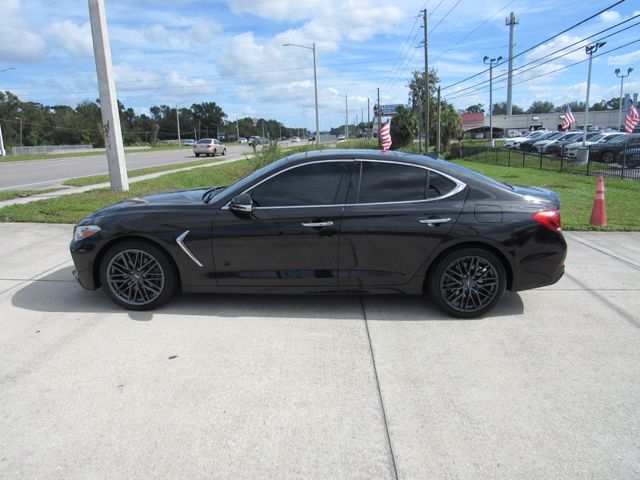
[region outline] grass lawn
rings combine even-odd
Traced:
[[[8,200],[16,198],[20,198],[27,197],[40,194],[48,193],[57,190],[59,190],[55,188],[50,189],[32,190],[0,190],[0,201]]]
[[[225,159],[225,157],[216,157],[216,159],[210,158],[202,160],[178,163],[145,168],[128,171],[128,177],[135,177],[159,172],[172,170],[181,168],[206,164]],[[100,175],[96,175],[71,179],[64,181],[62,185],[74,186],[78,187],[106,182],[109,182],[110,178],[108,174],[102,174]]]
[[[217,166],[197,168],[191,171],[168,174],[157,178],[131,184],[129,192],[111,192],[108,188],[21,205],[8,206],[0,209],[0,221],[59,223],[75,223],[82,217],[95,210],[124,199],[156,192],[215,185],[228,185],[252,171],[259,165],[263,165],[292,152],[275,147],[259,151],[255,158]],[[493,164],[459,160],[455,162],[507,183],[539,186],[551,189],[559,193],[562,204],[562,222],[564,230],[599,230],[588,225],[597,182],[596,177],[518,167],[510,167]],[[605,178],[607,210],[610,227],[602,230],[615,231],[640,231],[640,182],[610,178]],[[301,147],[293,151],[303,151],[310,147]]]

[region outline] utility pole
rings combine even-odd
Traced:
[[[419,131],[418,142],[419,140],[419,152],[422,153],[422,140],[423,130],[424,118],[422,114],[422,104],[420,98],[417,103],[418,109]]]
[[[508,116],[512,116],[512,85],[513,63],[513,54],[515,44],[514,41],[514,29],[515,25],[519,23],[519,18],[513,13],[515,12],[510,12],[510,16],[505,19],[505,25],[509,26],[509,49],[508,72],[507,101],[506,112]]]
[[[377,91],[377,103],[378,109],[377,107],[378,125],[378,129],[377,133],[378,143],[380,143],[380,133],[381,123],[382,111],[380,103],[380,91],[378,86]]]
[[[585,113],[583,131],[583,140],[582,145],[583,149],[586,145],[586,142],[588,123],[589,106],[590,88],[591,81],[592,63],[592,56],[598,49],[606,44],[606,42],[597,42],[597,43],[586,46],[585,49],[586,54],[589,56],[588,73],[588,77],[586,94]]]
[[[367,128],[369,127],[370,123],[370,100],[371,99],[367,98],[367,109],[368,113],[367,118]],[[369,134],[372,138],[372,128],[368,135],[369,138]]]
[[[437,128],[436,151],[436,156],[439,158],[441,150],[441,88],[442,87],[438,86],[437,97]]]
[[[266,138],[265,136],[264,119],[261,119],[262,127],[262,138]]]
[[[177,103],[176,106],[176,111],[177,125],[178,143],[179,147],[181,144],[181,134],[180,129],[179,112],[179,108]]]
[[[345,95],[345,138],[348,139],[349,137],[349,132],[348,123],[349,125],[348,116],[348,106],[347,95]]]
[[[430,80],[428,64],[428,41],[427,18],[427,11],[425,7],[423,11],[424,44],[425,72],[426,94],[425,121],[425,151],[429,153],[429,142],[430,122],[429,118],[430,102]]]
[[[107,157],[109,169],[111,188],[115,191],[128,191],[129,187],[117,100],[112,70],[112,63],[105,9],[103,0],[88,0],[90,18],[97,75],[99,89],[100,105]]]
[[[23,121],[22,117],[19,117],[20,125],[20,145],[22,148],[23,144]]]
[[[236,140],[238,141],[240,137],[239,132],[239,120],[237,116],[236,117],[236,125],[237,135]]]

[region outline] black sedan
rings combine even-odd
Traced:
[[[132,310],[149,310],[167,301],[176,291],[228,293],[290,293],[421,294],[426,290],[435,305],[451,316],[470,318],[485,314],[497,304],[505,290],[518,291],[553,284],[563,275],[566,244],[560,230],[559,196],[542,188],[506,185],[446,161],[410,154],[364,150],[325,150],[297,154],[272,163],[228,187],[205,188],[157,194],[123,201],[84,217],[75,228],[71,249],[77,281],[87,289],[103,288],[115,303]]]

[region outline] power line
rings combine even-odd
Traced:
[[[577,27],[609,10],[614,7],[624,2],[626,0],[620,0],[615,3],[584,19],[556,34],[523,51],[513,57],[516,58],[521,56],[538,47]],[[459,84],[476,77],[488,71],[488,69],[483,70],[483,71],[459,81],[441,88],[445,90]],[[506,60],[497,65],[498,66],[507,62],[509,60]]]
[[[446,50],[440,55],[446,54],[465,40],[483,26],[494,18],[500,13],[504,10],[516,0],[510,0],[508,3],[494,13],[494,14],[483,21],[459,40],[453,45]]]
[[[521,66],[513,76],[516,76],[546,64],[582,49],[582,45],[574,49],[545,61],[537,65],[534,64],[550,57],[555,54],[579,44],[583,43],[587,40],[607,31],[617,27],[640,16],[639,14],[615,25],[602,30],[548,54],[531,61]],[[632,28],[640,24],[640,22],[636,23],[605,36],[601,37],[596,41],[600,41],[609,38]],[[468,87],[462,89],[455,92],[456,94],[490,82],[488,80],[484,80]],[[502,82],[507,75],[508,74],[504,73],[494,77],[494,82]],[[535,65],[528,69],[522,71],[522,67],[526,67],[530,65]]]
[[[524,83],[544,77],[575,66],[588,61],[590,58],[586,58],[553,70],[536,76],[536,77],[529,78],[513,83],[514,85]],[[595,58],[612,53],[616,51],[636,43],[640,43],[640,38],[639,38],[627,43],[593,56]],[[468,96],[478,93],[485,93],[489,91],[488,89],[484,88],[450,97],[447,97],[447,101],[454,100],[458,98],[462,98]],[[494,90],[501,90],[506,88],[506,86],[499,87],[494,87]]]
[[[463,0],[457,0],[457,1],[449,10],[439,21],[439,22],[428,32],[430,36],[433,32],[451,13],[461,2]]]

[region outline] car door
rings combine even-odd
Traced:
[[[354,160],[332,160],[303,164],[285,169],[245,190],[253,200],[253,211],[249,214],[240,214],[224,206],[215,217],[212,231],[216,284],[223,286],[277,287],[282,286],[311,287],[337,287],[338,255],[340,223],[353,166]]]
[[[468,191],[464,183],[431,169],[419,165],[378,161],[364,160],[356,163],[352,185],[342,219],[340,241],[339,286],[397,286],[409,282],[434,249],[447,237],[462,209]]]

